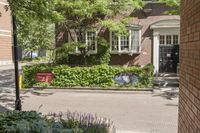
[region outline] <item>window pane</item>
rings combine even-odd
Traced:
[[[118,51],[118,37],[113,31],[112,34],[112,51]]]
[[[167,35],[166,38],[166,44],[172,44],[172,36],[171,35]]]
[[[87,32],[87,45],[89,48],[89,50],[95,51],[96,49],[96,44],[95,46],[96,40],[96,33],[94,32]]]
[[[129,51],[129,36],[127,36],[123,35],[122,37],[121,35],[121,51]]]
[[[139,31],[137,30],[132,30],[131,33],[131,50],[135,51],[139,51]]]
[[[179,42],[179,36],[177,35],[173,35],[173,44],[178,44]]]
[[[164,35],[160,35],[160,44],[165,44],[165,36]]]

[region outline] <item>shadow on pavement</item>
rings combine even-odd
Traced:
[[[9,70],[4,70],[0,71],[0,87],[14,88],[15,86],[15,85],[14,70],[12,69],[7,69]]]
[[[8,111],[8,109],[0,105],[0,113]]]
[[[3,89],[5,90],[0,90],[0,106],[2,106],[7,109],[14,109],[15,105],[15,100],[16,96],[15,98],[15,92],[12,90],[7,90]],[[20,98],[21,97],[22,104],[23,102],[23,100],[28,97],[30,97],[24,94],[21,94]]]
[[[168,100],[173,100],[174,98],[178,98],[179,94],[179,89],[177,88],[168,88],[168,90],[165,90],[158,93],[153,94],[153,97],[155,97],[159,96]]]
[[[49,92],[48,90],[43,89],[29,88],[30,89],[23,90],[20,92],[22,96],[25,96],[27,93],[27,96],[29,92],[31,95],[40,96],[49,96],[55,94],[53,92]]]

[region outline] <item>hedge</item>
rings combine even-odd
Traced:
[[[57,87],[75,87],[79,86],[86,87],[113,87],[118,86],[120,85],[116,84],[113,78],[118,74],[121,73],[130,73],[137,74],[139,77],[139,83],[138,83],[133,86],[138,87],[148,87],[152,86],[153,75],[153,71],[154,69],[152,65],[147,65],[143,68],[134,66],[128,67],[111,66],[107,65],[100,65],[89,67],[70,67],[65,65],[53,66],[50,63],[49,65],[45,64],[46,65],[42,65],[24,66],[23,68],[24,78],[23,83],[24,87],[31,87],[37,85],[47,85],[44,83],[40,83],[36,82],[34,78],[36,73],[39,72],[52,72],[55,76],[53,81],[50,86]],[[132,86],[134,85],[129,85]]]

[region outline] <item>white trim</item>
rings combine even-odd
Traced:
[[[1,32],[11,33],[11,30],[4,30],[0,29],[0,33]]]
[[[139,30],[139,54],[142,50],[142,32],[143,31]]]
[[[0,4],[5,5],[10,5],[8,3],[4,2],[0,2]]]
[[[119,34],[118,39],[118,51],[114,50],[112,50],[112,38],[113,40],[112,35],[112,31],[110,31],[110,38],[109,36],[110,42],[109,40],[110,44],[110,50],[111,54],[130,54],[128,55],[139,54],[141,51],[141,30],[139,29],[137,29],[139,36],[138,34],[139,48],[138,52],[137,50],[132,50],[131,41],[132,43],[131,38],[132,37],[131,34],[133,30],[134,29],[128,29],[129,36],[128,34],[129,40],[128,38],[129,44],[129,50],[127,51],[123,50],[122,52],[121,47],[121,37]]]
[[[154,73],[159,73],[159,34],[158,33],[154,33],[153,38],[153,63],[155,70],[154,68]]]
[[[121,36],[118,36],[118,50],[120,54],[121,51]]]
[[[178,35],[180,39],[180,29],[178,28],[169,28],[167,29],[154,29],[153,32],[153,64],[155,68],[154,73],[157,74],[159,73],[159,63],[160,65],[159,59],[160,55],[159,54],[160,51],[159,50],[160,42],[159,37],[160,35],[164,35],[165,37],[165,44],[163,45],[166,45],[166,35],[172,35],[171,40],[172,38],[172,43],[173,41],[173,35]]]
[[[112,32],[110,30],[109,34],[110,36],[109,35],[110,42],[109,40],[110,44],[110,52],[112,52]]]
[[[131,45],[131,32],[133,31],[129,30],[129,51],[132,51],[131,48],[132,50]]]
[[[11,37],[11,35],[1,34],[0,35],[0,36],[9,37]]]
[[[174,28],[180,28],[180,20],[178,19],[164,19],[166,20],[161,20],[154,23],[150,26],[150,29],[159,29]]]
[[[89,49],[88,54],[97,54],[97,47],[98,49],[97,44],[97,31],[95,31],[95,50],[90,50]],[[85,39],[86,43],[85,41],[86,45],[88,44],[88,39],[87,38],[89,30],[88,32],[86,31],[85,35]],[[68,41],[69,43],[72,42],[69,31],[68,33]],[[75,55],[76,54],[80,54],[81,53],[78,49],[78,47],[76,47]],[[75,36],[74,41],[77,42],[77,37],[76,33],[73,34],[75,34],[74,38]],[[75,31],[70,30],[73,32]],[[73,35],[72,36],[73,38]]]

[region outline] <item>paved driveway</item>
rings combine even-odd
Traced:
[[[88,92],[82,91],[84,92],[79,92],[60,90],[50,90],[42,93],[38,93],[32,94],[28,93],[24,98],[23,109],[26,110],[38,110],[45,114],[52,112],[57,112],[61,111],[64,112],[68,110],[72,111],[85,112],[90,112],[99,116],[111,118],[114,122],[118,130],[137,131],[145,132],[162,133],[177,133],[177,116],[178,112],[177,107],[178,99],[174,98],[170,99],[166,94],[162,93],[158,93],[154,94],[146,93],[145,94],[141,93],[140,94],[134,93],[127,93],[125,94],[121,92],[116,93],[110,92],[102,93],[98,92],[94,93]]]
[[[103,92],[80,91],[54,90],[45,90],[38,93],[28,92],[22,94],[22,102],[23,110],[38,110],[43,113],[46,114],[50,112],[57,112],[61,111],[64,112],[68,110],[72,111],[96,113],[98,116],[107,117],[113,120],[118,130],[135,131],[145,132],[160,133],[177,133],[178,100],[177,95],[174,95],[174,93],[167,90],[163,91],[156,91],[156,93],[130,93],[116,92],[118,93],[109,92],[101,93]],[[0,111],[4,111],[7,109],[12,109],[14,106],[15,96],[14,94],[13,73],[11,70],[0,72]]]

